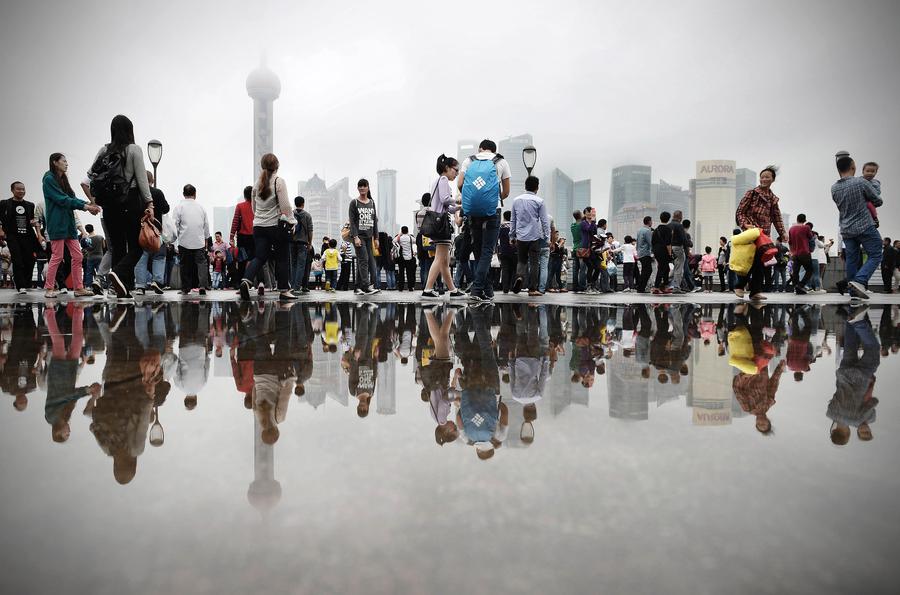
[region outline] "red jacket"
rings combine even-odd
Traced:
[[[243,201],[236,206],[231,228],[230,236],[233,237],[238,234],[243,235],[253,235],[253,229],[254,213],[251,201]]]

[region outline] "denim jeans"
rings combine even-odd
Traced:
[[[87,258],[84,262],[84,284],[86,287],[91,286],[100,264],[101,259],[91,257],[93,258]]]
[[[550,250],[546,240],[540,240],[539,269],[539,285],[538,290],[543,293],[546,292],[549,272],[549,266]]]
[[[396,280],[395,269],[392,265],[388,267],[379,267],[379,269],[384,271],[385,275],[385,283],[383,288],[390,290],[396,290]],[[380,279],[380,273],[379,275],[379,281]]]
[[[165,284],[165,272],[167,248],[166,244],[161,243],[160,250],[152,255],[152,260],[150,264],[152,271],[148,271],[148,261],[151,257],[150,253],[145,251],[142,255],[135,267],[135,286],[138,288],[146,288],[148,284],[151,280],[157,283],[162,288]]]
[[[780,292],[784,291],[787,283],[786,266],[773,266],[773,287],[775,291]]]
[[[307,243],[295,242],[291,241],[291,288],[299,290],[303,286],[308,285],[308,278],[304,284],[303,275],[306,269],[306,263],[309,252],[308,250],[309,246]]]
[[[822,285],[820,273],[819,260],[817,259],[812,259],[812,279],[809,286],[813,289],[821,289]]]
[[[877,229],[873,226],[863,233],[857,236],[844,238],[846,261],[846,281],[855,281],[866,286],[874,272],[879,269],[882,258],[882,239]],[[869,258],[861,267],[857,267],[861,259],[861,251],[865,252]]]
[[[222,285],[223,279],[222,273],[220,272],[212,271],[212,289],[223,289]]]
[[[492,256],[496,246],[499,233],[499,213],[484,217],[470,217],[472,227],[473,251],[477,256],[472,293],[476,295],[481,294],[487,296],[493,296],[493,290],[488,280]]]

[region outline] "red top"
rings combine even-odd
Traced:
[[[244,235],[253,235],[253,229],[254,213],[251,201],[244,200],[236,206],[231,228],[231,237],[237,234]]]
[[[810,241],[813,235],[812,231],[805,223],[793,225],[789,231],[789,245],[792,256],[801,256],[810,254]]]

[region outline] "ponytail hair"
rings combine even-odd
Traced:
[[[373,200],[373,198],[370,191],[370,187],[369,183],[367,179],[361,178],[357,183],[357,188],[362,187],[366,187],[367,189],[367,197],[369,200]]]
[[[59,171],[56,165],[57,160],[58,161],[65,156],[61,153],[54,153],[49,156],[49,170],[60,187],[69,197],[76,197],[67,177],[66,173]]]
[[[436,166],[436,170],[439,175],[443,175],[447,169],[458,166],[458,160],[452,157],[448,157],[442,153],[437,159]]]
[[[279,160],[273,153],[268,153],[262,156],[260,164],[261,166],[261,172],[257,184],[257,195],[263,199],[267,199],[271,194],[270,184],[272,175],[279,169]]]

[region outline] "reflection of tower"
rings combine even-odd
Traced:
[[[247,496],[249,502],[264,515],[270,511],[279,503],[282,493],[281,484],[274,478],[274,445],[265,444],[262,439],[262,426],[258,416],[254,413],[254,480],[249,486]]]
[[[274,123],[273,102],[280,96],[281,84],[277,76],[263,63],[260,67],[250,73],[246,81],[247,94],[254,100],[253,123],[253,153],[252,178],[255,178],[259,169],[262,155],[273,151],[273,129]]]

